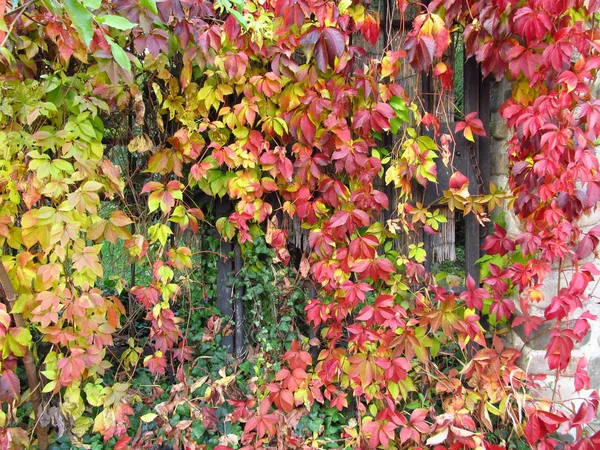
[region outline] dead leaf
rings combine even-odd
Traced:
[[[308,277],[310,270],[310,263],[306,257],[307,256],[303,255],[299,266],[299,270],[300,276],[302,279],[306,279]]]

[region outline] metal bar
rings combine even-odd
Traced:
[[[472,214],[465,216],[465,255],[466,273],[471,275],[477,284],[479,283],[479,267],[476,262],[480,256],[480,225]],[[471,58],[465,62],[464,71],[464,92],[465,114],[479,110],[480,104],[480,87],[481,77],[479,69],[474,58]],[[471,195],[476,195],[480,193],[479,184],[476,178],[475,170],[472,158],[465,154],[465,171],[464,175],[470,180],[469,188]],[[473,145],[471,149],[466,148],[465,153],[472,151],[476,158],[479,156],[480,142],[479,136],[475,136],[475,143],[471,143],[467,142],[466,145]]]
[[[242,357],[244,353],[244,345],[245,341],[244,330],[244,306],[243,304],[244,288],[240,287],[236,293],[236,296],[234,302],[234,317],[235,321],[234,342],[234,353],[237,359],[238,358]],[[236,244],[234,251],[234,260],[235,268],[234,266],[236,277],[243,267],[243,261],[241,255],[241,248],[239,244]]]
[[[225,256],[220,258],[217,263],[217,296],[216,305],[221,315],[226,320],[233,317],[232,287],[231,289],[232,282],[233,268],[232,260],[227,256],[232,250],[232,243],[222,240],[220,251]],[[217,200],[215,211],[217,218],[228,215],[231,209],[231,201]],[[223,343],[226,348],[228,353],[232,353],[234,349],[234,339],[233,335],[223,336]]]

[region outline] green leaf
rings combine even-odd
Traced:
[[[401,127],[403,123],[399,118],[392,118],[391,120],[390,118],[390,123],[391,133],[393,134],[397,134]]]
[[[395,383],[390,381],[389,383],[388,381],[388,390],[391,395],[393,399],[397,399],[399,394],[399,389],[398,384]]]
[[[2,353],[5,358],[11,353],[18,357],[24,356],[31,341],[31,335],[28,329],[22,328],[11,328],[5,338],[3,351]]]
[[[404,122],[409,122],[409,111],[405,101],[398,97],[394,95],[388,102],[392,107],[396,113],[397,117]]]
[[[140,6],[151,11],[152,13],[157,14],[158,14],[158,10],[157,8],[156,1],[154,0],[141,0],[140,2]]]
[[[68,14],[69,15],[74,26],[88,48],[93,38],[93,29],[92,16],[88,9],[77,0],[65,0],[64,4]]]
[[[231,241],[235,235],[235,228],[233,224],[228,221],[226,217],[222,217],[217,220],[216,225],[217,230],[226,241]]]
[[[152,242],[160,242],[163,247],[166,243],[169,235],[172,235],[173,233],[170,228],[166,225],[158,223],[148,228],[148,233],[150,237]]]
[[[437,146],[435,142],[435,141],[428,136],[421,136],[417,139],[418,143],[418,144],[421,149],[436,150],[437,150]]]
[[[89,8],[94,10],[99,8],[101,6],[102,0],[82,0],[84,5]]]
[[[127,71],[131,71],[131,63],[128,57],[126,52],[117,44],[112,40],[109,40],[112,54],[116,61],[123,69]]]
[[[24,347],[28,347],[31,343],[32,339],[30,332],[27,328],[12,328],[10,331],[12,338],[17,342]]]
[[[104,404],[105,395],[103,392],[103,387],[99,384],[87,383],[84,388],[84,389],[88,403],[93,406],[100,406]]]
[[[0,54],[6,58],[6,59],[9,63],[13,63],[14,62],[14,58],[11,52],[5,46],[1,46],[3,47],[0,47]]]
[[[62,8],[62,6],[55,0],[42,0],[42,2],[47,9],[51,12],[55,14],[57,14]]]
[[[121,30],[128,30],[137,26],[126,18],[121,16],[111,15],[104,15],[106,16],[97,17],[97,22],[107,25],[110,27]]]
[[[55,388],[57,384],[57,381],[50,381],[49,383],[45,385],[42,391],[43,393],[47,393],[52,392]]]
[[[231,9],[229,12],[244,29],[246,32],[249,28],[249,26],[244,17],[241,13],[234,9]]]

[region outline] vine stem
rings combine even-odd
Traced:
[[[45,450],[49,449],[48,433],[47,429],[38,422],[43,410],[42,403],[42,398],[40,389],[41,385],[36,366],[31,350],[27,348],[23,357],[23,362],[31,395],[31,400],[36,417],[37,424],[35,428],[38,442],[38,446],[40,450]],[[4,265],[0,261],[0,283],[7,299],[10,314],[16,301],[16,294]],[[26,328],[26,324],[22,315],[18,313],[12,313],[16,327]]]

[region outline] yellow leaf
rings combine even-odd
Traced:
[[[141,420],[146,423],[150,423],[154,421],[158,415],[154,413],[148,413],[141,416],[140,419]]]
[[[473,133],[470,127],[468,125],[464,130],[464,135],[466,139],[472,142],[474,142],[474,138]]]

